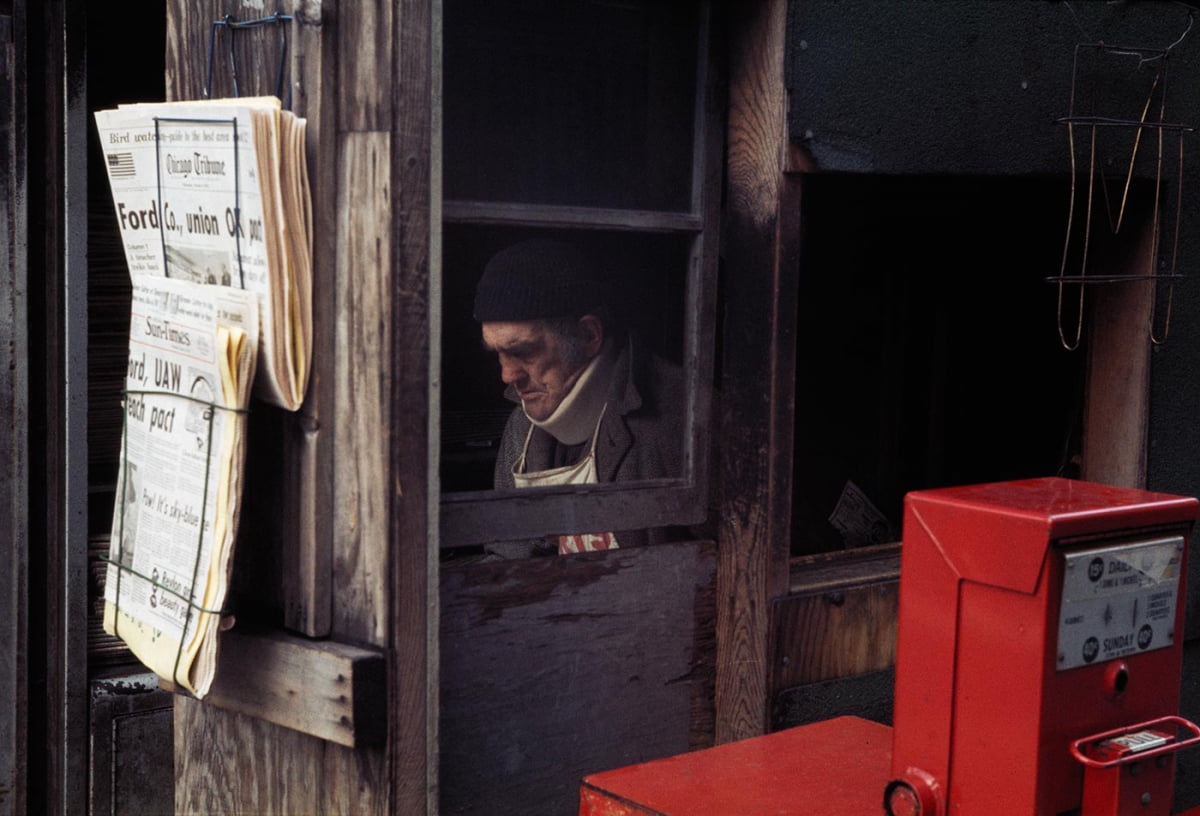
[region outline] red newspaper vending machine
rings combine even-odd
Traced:
[[[1173,752],[1196,740],[1195,726],[1179,718],[1187,547],[1198,509],[1195,499],[1056,478],[1048,478],[916,492],[906,498],[902,555],[891,782],[884,798],[892,814],[1027,814],[1053,816],[1082,808],[1082,814],[1170,814],[1174,774]]]
[[[1044,478],[913,492],[906,497],[902,551],[893,727],[845,716],[700,751],[588,776],[581,789],[580,816],[747,816],[751,814],[849,816],[877,813],[902,816],[1166,816],[1171,813],[1176,751],[1200,743],[1200,729],[1179,715],[1187,551],[1200,503],[1192,498],[1057,478]]]

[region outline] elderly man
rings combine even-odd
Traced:
[[[483,344],[497,355],[508,398],[521,402],[511,415],[503,435],[495,472],[497,488],[599,483],[680,476],[683,458],[681,431],[686,396],[681,370],[658,357],[639,353],[631,336],[613,320],[601,275],[591,259],[566,242],[533,239],[508,247],[489,260],[476,290],[474,317],[481,323]],[[488,550],[509,557],[616,548],[676,537],[662,528],[654,530],[598,531],[558,536],[553,541],[494,544]]]

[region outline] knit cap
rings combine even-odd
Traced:
[[[574,246],[562,241],[534,239],[515,244],[499,252],[488,261],[476,290],[473,315],[478,322],[520,321],[580,316],[592,312],[605,301],[598,265]]]

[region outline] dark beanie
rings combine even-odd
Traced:
[[[476,290],[474,305],[474,318],[479,322],[532,320],[580,316],[592,312],[605,301],[598,265],[568,242],[540,239],[522,241],[503,250],[488,260]]]

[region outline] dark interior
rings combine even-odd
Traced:
[[[1069,195],[1067,179],[1016,177],[825,175],[806,177],[797,341],[793,552],[803,554],[899,540],[903,495],[912,489],[1050,475],[1077,476],[1086,351],[1067,352],[1060,343],[1056,327],[1057,287],[1046,280],[1059,274]],[[846,541],[828,520],[847,480],[861,489],[890,523],[877,540]],[[1075,316],[1064,308],[1064,322],[1072,324]]]

